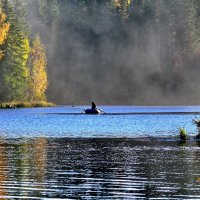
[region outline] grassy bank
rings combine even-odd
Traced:
[[[42,101],[39,102],[4,102],[0,103],[0,109],[15,108],[26,108],[41,107],[52,107],[56,105],[50,102]]]

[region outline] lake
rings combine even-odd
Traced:
[[[198,132],[192,121],[195,117],[200,118],[200,106],[176,106],[172,107],[148,106],[99,106],[105,113],[101,115],[86,115],[82,113],[87,106],[61,106],[50,108],[14,109],[0,109],[0,199],[124,199],[200,199],[200,142],[193,138]],[[189,140],[185,143],[179,140],[178,136],[180,127],[184,127],[190,136]]]

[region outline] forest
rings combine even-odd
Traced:
[[[45,92],[47,88],[48,80],[47,82],[46,59],[46,55],[45,48],[40,39],[39,35],[32,36],[27,22],[26,21],[26,8],[21,1],[14,1],[2,0],[0,6],[0,46],[1,44],[0,55],[0,101],[3,102],[19,101],[23,102],[28,101],[41,101],[46,99]]]
[[[95,101],[100,104],[161,105],[199,104],[200,100],[200,8],[200,1],[196,0],[64,0],[0,0],[0,27],[0,102],[9,101],[28,101],[49,100],[59,104],[85,104],[91,101]]]

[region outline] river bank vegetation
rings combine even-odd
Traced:
[[[179,131],[179,137],[180,141],[185,143],[187,139],[188,140],[189,139],[189,135],[188,135],[186,130],[184,128],[180,128]],[[196,134],[195,139],[199,140],[200,138],[200,119],[196,117],[192,120],[192,123],[196,126],[197,130],[198,133]]]
[[[56,105],[54,104],[49,102],[43,101],[40,101],[36,102],[5,102],[0,104],[0,109],[16,108],[26,108],[41,107],[52,107]]]
[[[200,1],[196,0],[66,0],[0,0],[0,92],[0,102],[17,101],[41,101],[46,99],[61,104],[84,104],[91,100],[98,100],[98,104],[125,104],[162,105],[199,104],[200,94],[199,64],[200,60]]]
[[[31,35],[31,28],[25,21],[25,8],[22,2],[17,0],[16,1],[2,0],[0,2],[0,72],[0,101],[1,105],[0,108],[11,107],[24,107],[47,106],[51,104],[46,102],[46,97],[45,93],[47,89],[48,82],[47,75],[47,60],[45,48],[40,38],[39,34],[35,35]]]

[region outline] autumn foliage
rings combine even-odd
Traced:
[[[48,83],[47,76],[47,72],[46,68],[47,62],[45,50],[44,46],[41,42],[39,36],[36,36],[32,43],[32,48],[29,57],[30,77],[29,84],[29,98],[31,101],[36,100],[44,100],[45,98],[45,92],[47,88]]]
[[[1,10],[0,13],[0,45],[3,45],[7,37],[8,32],[10,27],[10,24],[5,22],[6,20],[6,16]],[[3,56],[3,52],[0,48],[0,60],[1,60]]]
[[[113,0],[114,5],[118,10],[120,14],[124,17],[128,17],[127,16],[128,9],[131,3],[131,0]]]
[[[25,11],[24,4],[19,0],[13,0],[12,2],[8,0],[1,0],[0,3],[0,67],[0,102],[38,102],[46,100],[45,93],[48,85],[47,78],[47,74],[46,67],[47,63],[46,54],[44,46],[40,40],[39,34],[34,40],[32,34],[29,33],[30,29],[29,25],[25,21]]]

